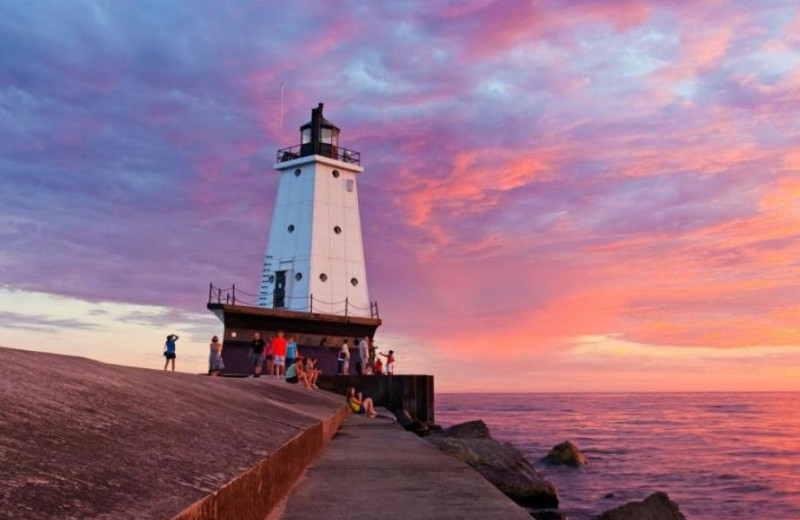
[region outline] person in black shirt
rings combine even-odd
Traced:
[[[260,377],[264,360],[263,356],[265,345],[265,341],[261,338],[260,333],[256,332],[253,340],[251,344],[252,353],[251,353],[254,372],[253,377]]]

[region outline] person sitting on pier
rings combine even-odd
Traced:
[[[377,358],[374,363],[373,366],[373,375],[383,375],[383,364],[381,359]]]
[[[317,362],[316,358],[306,357],[305,362],[304,368],[306,373],[315,375],[315,380],[322,374],[322,370],[316,368],[316,364]]]
[[[310,374],[305,371],[303,367],[303,358],[297,358],[293,364],[287,367],[285,377],[286,375],[286,382],[292,384],[296,384],[302,381],[305,387],[309,389],[317,389],[316,382],[317,374]]]
[[[350,387],[348,390],[347,402],[353,412],[357,414],[367,414],[368,418],[373,418],[378,415],[374,408],[374,406],[372,398],[368,398],[364,399],[361,391],[356,394],[354,387]]]

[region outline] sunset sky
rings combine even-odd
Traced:
[[[434,373],[439,391],[503,391],[800,390],[800,9],[796,1],[631,1],[205,2],[0,2],[0,345],[82,355],[116,363],[158,368],[165,334],[180,334],[178,369],[203,371],[210,335],[222,333],[221,323],[204,308],[209,281],[256,293],[278,179],[272,168],[276,148],[298,144],[300,127],[318,102],[325,102],[325,116],[342,128],[341,145],[360,151],[366,171],[359,184],[370,290],[385,320],[376,341],[397,351],[399,373]],[[278,128],[280,83],[285,83],[284,125]]]

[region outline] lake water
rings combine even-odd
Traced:
[[[536,467],[559,489],[561,508],[571,520],[585,520],[598,513],[632,500],[640,500],[658,489],[667,492],[690,520],[758,519],[800,520],[800,393],[685,393],[681,394],[436,394],[436,421],[444,426],[479,418],[486,422],[495,438],[513,443],[532,461],[540,460],[556,443],[572,440],[590,460],[589,465],[579,469]]]

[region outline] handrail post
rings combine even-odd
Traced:
[[[236,305],[236,296],[235,291],[236,293],[236,288],[235,284],[233,284],[232,289],[232,301],[233,305]]]
[[[309,313],[313,313],[313,294],[310,294],[309,299]]]
[[[348,316],[349,300],[350,299],[346,297],[345,302],[345,316]]]
[[[213,284],[211,281],[209,284],[209,291],[208,302],[209,304],[212,303],[212,296],[213,288]]]
[[[377,300],[374,302],[375,306],[375,316],[376,318],[380,318],[378,307],[378,303]]]
[[[220,304],[221,302],[221,288],[218,288],[218,302],[216,303]]]

